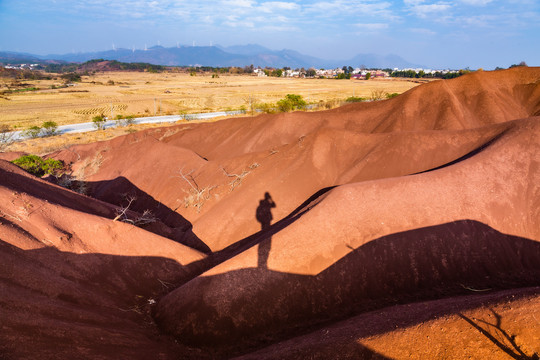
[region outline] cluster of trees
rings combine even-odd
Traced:
[[[45,121],[41,127],[37,126],[30,127],[22,132],[22,136],[29,138],[33,138],[53,136],[58,134],[58,126],[56,122],[50,121]]]
[[[438,71],[434,73],[426,73],[421,69],[418,73],[414,70],[405,70],[391,71],[390,74],[391,77],[415,78],[435,78],[448,79],[455,78],[461,76],[470,72],[471,71],[467,69],[463,69],[455,72],[449,72],[445,73]]]
[[[24,155],[10,162],[20,167],[26,171],[36,176],[41,177],[47,174],[56,175],[60,173],[64,168],[64,164],[62,161],[53,159],[52,158],[44,159],[39,156],[35,155]]]
[[[287,112],[297,110],[305,109],[305,108],[307,104],[305,100],[303,99],[301,95],[293,94],[287,94],[285,98],[278,101],[277,103],[278,107],[281,112]]]
[[[508,68],[521,67],[526,67],[528,66],[526,62],[525,61],[521,61],[521,62],[517,64],[513,64]],[[501,70],[504,68],[498,67],[494,70]]]
[[[94,59],[81,64],[71,63],[48,64],[43,68],[46,72],[53,73],[81,73],[88,75],[90,71],[94,71],[99,63],[107,62],[103,67],[103,69],[111,71],[135,71],[162,72],[168,69],[166,67],[161,65],[157,65],[146,63],[125,63],[114,60]]]
[[[45,74],[41,71],[32,70],[28,69],[8,69],[0,66],[0,77],[3,78],[31,80],[51,80],[51,76]]]
[[[341,73],[337,75],[337,79],[350,79],[352,74],[354,70],[355,69],[350,66],[343,66],[342,69],[343,73]]]
[[[288,94],[282,99],[281,99],[274,104],[272,103],[254,103],[253,99],[249,98],[250,107],[252,111],[262,112],[267,113],[288,112],[298,110],[305,110],[308,106],[307,102],[303,98],[301,95],[295,94]]]

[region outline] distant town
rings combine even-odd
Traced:
[[[307,70],[303,69],[263,69],[259,68],[252,70],[256,75],[261,77],[270,76],[274,76],[311,78],[315,77],[320,78],[355,79],[362,80],[368,80],[372,78],[407,77],[415,78],[422,77],[457,77],[466,70],[436,70],[419,68],[415,69],[408,68],[404,69],[395,68],[391,69],[377,69],[355,68],[344,66],[343,68],[329,69],[317,69],[311,68]],[[281,70],[281,74],[278,72]]]
[[[268,67],[256,67],[252,65],[241,67],[215,67],[199,65],[181,66],[167,66],[144,63],[126,63],[113,60],[95,59],[82,63],[24,63],[0,64],[0,69],[35,73],[39,72],[69,74],[79,77],[83,75],[89,75],[93,73],[107,71],[117,71],[172,72],[186,72],[194,76],[198,74],[206,74],[215,77],[226,74],[235,75],[245,74],[261,77],[266,77],[348,79],[365,80],[396,77],[409,78],[435,78],[448,79],[458,77],[472,71],[467,68],[458,70],[444,69],[412,68],[368,68],[364,66],[355,67],[347,66],[332,69],[300,68],[293,69],[289,67],[278,68]],[[524,61],[509,67],[522,66],[528,66]],[[495,68],[499,70],[503,68]]]

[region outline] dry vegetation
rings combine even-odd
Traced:
[[[165,126],[162,124],[143,124],[139,125],[134,125],[127,127],[112,128],[104,130],[85,133],[66,134],[49,137],[41,137],[33,139],[27,139],[23,141],[13,143],[9,146],[8,151],[23,152],[42,155],[47,154],[60,149],[66,148],[71,145],[80,144],[84,144],[111,139],[118,136],[144,129],[155,127],[160,127]]]
[[[192,76],[182,73],[108,72],[82,77],[82,82],[69,87],[57,88],[63,85],[63,80],[59,78],[50,80],[24,80],[25,86],[41,89],[37,91],[24,91],[3,95],[0,99],[0,124],[21,130],[40,125],[47,121],[53,121],[60,125],[92,121],[93,116],[102,114],[106,116],[130,115],[137,116],[170,115],[229,110],[244,108],[250,113],[253,104],[274,104],[288,93],[300,94],[309,103],[316,103],[327,109],[341,105],[346,98],[353,96],[369,98],[374,91],[393,93],[403,93],[419,83],[398,79],[360,81],[356,80],[265,78],[244,75],[240,76],[222,75],[218,78],[213,78],[212,74]],[[85,143],[107,139],[149,126],[135,127],[82,134],[65,135],[52,138],[28,140],[12,145],[9,150],[42,153],[53,151],[68,144]],[[12,80],[2,79],[0,90],[5,89],[10,85],[5,82]]]
[[[62,80],[27,80],[28,87],[36,87],[44,90],[8,94],[0,98],[0,122],[14,127],[23,128],[41,124],[46,121],[55,121],[58,125],[91,121],[92,117],[101,113],[110,117],[112,107],[113,115],[137,115],[172,114],[219,111],[244,107],[248,108],[250,101],[261,103],[273,103],[290,93],[300,94],[310,103],[333,100],[342,100],[353,95],[367,97],[375,90],[401,93],[417,85],[417,83],[401,80],[375,80],[365,81],[321,79],[261,78],[250,76],[234,76],[222,75],[218,78],[212,78],[211,74],[192,76],[188,74],[178,73],[107,72],[82,77],[82,82],[66,88],[50,89],[62,85]],[[0,84],[4,89],[6,84]]]

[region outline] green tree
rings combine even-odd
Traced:
[[[41,127],[37,126],[33,126],[23,131],[23,136],[29,138],[33,138],[31,139],[38,138],[41,134],[42,130]]]
[[[50,158],[45,160],[40,157],[36,155],[26,155],[13,160],[12,162],[26,171],[36,176],[40,177],[46,174],[56,175],[64,168],[64,164],[61,161]]]
[[[526,67],[528,66],[525,61],[522,61],[518,64],[514,64],[509,67],[509,68],[520,67]]]
[[[72,72],[64,74],[61,77],[67,82],[79,82],[81,81],[81,77],[79,74]]]
[[[369,71],[366,75],[366,80],[369,80],[371,78],[371,74]]]
[[[93,123],[94,127],[98,130],[103,130],[105,129],[105,125],[106,119],[102,116],[104,115],[99,115],[94,117],[93,118]]]
[[[313,68],[311,68],[306,71],[306,77],[315,77],[316,75],[316,70]]]
[[[285,112],[291,111],[299,109],[303,109],[305,108],[307,104],[305,100],[303,99],[301,95],[293,94],[287,94],[285,98],[278,101],[277,104],[280,111]]]
[[[45,137],[46,136],[53,136],[57,134],[57,130],[58,126],[56,122],[51,121],[47,121],[42,124],[42,129]]]

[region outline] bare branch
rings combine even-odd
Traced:
[[[199,212],[205,201],[210,198],[210,191],[217,186],[209,186],[201,189],[197,183],[194,176],[192,175],[195,170],[191,170],[189,173],[185,174],[183,172],[183,167],[179,172],[182,179],[187,182],[190,186],[190,190],[185,192],[188,194],[184,199],[184,204],[187,209],[190,206],[197,208],[197,212]]]
[[[0,125],[0,152],[4,151],[6,149],[14,142],[15,142],[15,136],[14,132],[11,132],[9,126],[7,125]]]
[[[112,220],[115,221],[121,219],[121,221],[130,221],[126,214],[128,210],[131,205],[136,199],[136,197],[134,196],[130,196],[132,197],[127,198],[128,202],[127,206],[121,207],[120,207],[116,210],[117,214],[117,216]]]
[[[134,225],[139,226],[148,224],[156,222],[157,219],[149,209],[143,210],[143,214],[138,217],[134,220]]]
[[[135,196],[126,197],[128,204],[123,207],[119,207],[116,212],[117,212],[117,216],[112,220],[115,221],[119,220],[123,222],[129,223],[136,226],[140,226],[155,222],[157,221],[157,219],[148,208],[141,214],[136,216],[132,219],[128,217],[128,211],[133,202],[137,199]]]
[[[252,171],[244,170],[240,174],[230,173],[227,172],[223,166],[222,169],[226,176],[234,178],[229,184],[231,188],[230,189],[231,192],[238,186],[242,183],[242,180]],[[253,170],[261,165],[257,163],[252,163],[248,168],[252,170]]]

